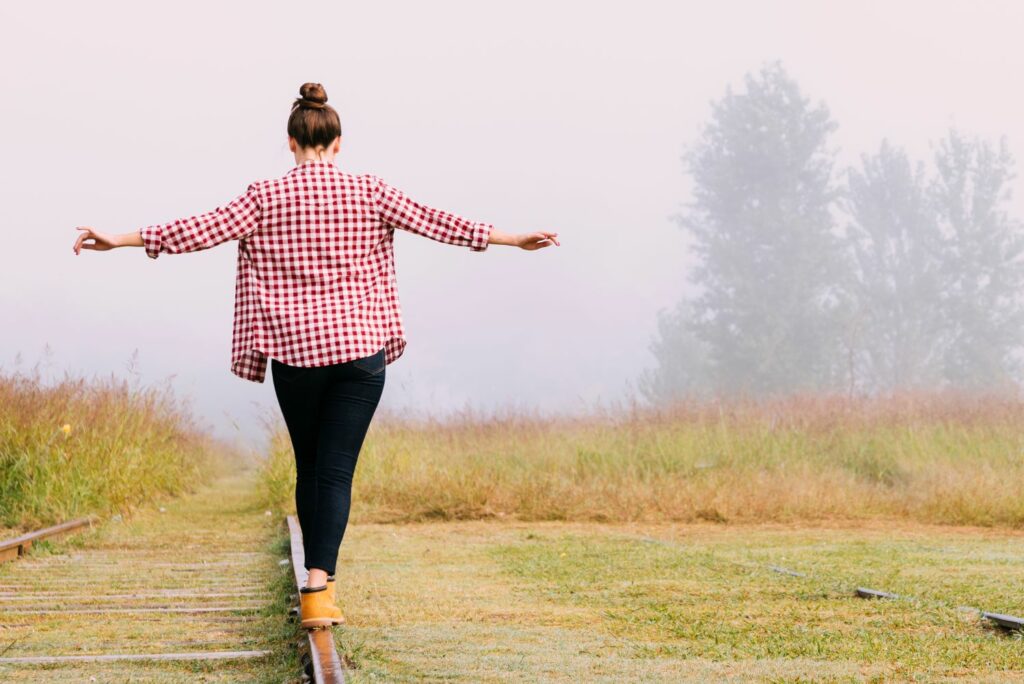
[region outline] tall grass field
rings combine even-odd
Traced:
[[[45,385],[37,373],[0,373],[0,527],[29,529],[90,513],[129,513],[134,506],[183,493],[219,473],[226,450],[199,428],[185,405],[167,388],[138,388],[116,378],[88,380],[70,377]]]
[[[929,523],[1024,527],[1024,402],[1017,396],[951,393],[906,393],[883,397],[799,396],[760,401],[746,400],[680,404],[658,409],[631,408],[599,411],[583,417],[548,417],[513,414],[488,416],[466,415],[445,422],[377,416],[367,436],[354,477],[352,522],[395,522],[505,518],[510,520],[740,522],[892,518]],[[271,438],[272,449],[260,472],[261,490],[267,505],[293,511],[294,463],[287,432],[281,426]]]

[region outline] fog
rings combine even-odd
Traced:
[[[295,162],[286,144],[285,120],[301,82],[320,81],[343,119],[342,170],[375,173],[420,201],[514,232],[556,229],[563,245],[532,253],[496,245],[479,254],[399,232],[396,238],[397,277],[409,347],[389,369],[381,410],[445,415],[463,408],[571,412],[636,396],[638,378],[657,369],[658,315],[702,291],[693,278],[700,260],[675,215],[692,212],[696,179],[682,156],[697,145],[728,88],[743,94],[747,76],[778,63],[813,108],[823,102],[834,125],[824,145],[834,152],[834,181],[887,140],[930,173],[939,143],[953,129],[997,146],[1005,135],[1007,155],[1024,159],[1024,100],[1017,86],[1024,58],[1016,43],[1024,6],[1013,2],[749,2],[302,3],[206,3],[180,2],[157,9],[136,3],[25,3],[0,7],[0,119],[6,134],[0,210],[0,368],[41,367],[45,374],[130,374],[145,383],[169,382],[220,435],[257,445],[263,438],[259,416],[276,414],[272,383],[249,383],[228,372],[236,245],[149,260],[141,249],[71,253],[78,224],[118,233],[211,210],[238,195],[253,180],[283,175]],[[859,346],[855,389],[884,388],[894,362]],[[1003,204],[1010,233],[1024,209],[1016,195]],[[741,365],[715,374],[718,388],[736,389]],[[840,234],[848,227],[847,205],[826,208]],[[944,329],[942,318],[917,326],[923,340]],[[835,368],[824,373],[836,388],[851,383]],[[672,353],[683,366],[692,357],[679,345]],[[952,262],[938,261],[933,269],[949,277]],[[707,236],[729,236],[706,221]],[[797,360],[816,350],[789,348]],[[966,367],[967,380],[989,381]],[[760,389],[787,389],[765,380]],[[1020,183],[1008,172],[1006,190]]]

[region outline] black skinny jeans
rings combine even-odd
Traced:
[[[385,380],[385,352],[383,348],[373,355],[343,363],[319,367],[295,367],[272,359],[271,366],[274,388],[292,443],[296,461],[297,475],[295,493],[297,514],[303,537],[306,569],[319,568],[332,575],[335,571],[338,553],[349,518],[352,482],[357,459],[370,423],[381,397]]]

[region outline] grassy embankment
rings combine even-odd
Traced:
[[[224,445],[215,443],[194,421],[186,405],[167,388],[137,388],[116,378],[90,380],[68,377],[51,385],[42,383],[37,373],[0,373],[0,528],[30,529],[91,513],[128,513],[137,505],[159,501],[191,490],[222,472],[228,460],[239,457]]]
[[[355,476],[352,522],[398,522],[508,517],[517,520],[743,522],[891,518],[931,523],[1018,527],[1024,524],[1024,400],[992,396],[909,394],[881,399],[798,397],[767,402],[739,401],[721,404],[681,405],[665,410],[607,412],[580,418],[544,418],[519,415],[487,417],[467,416],[455,422],[403,421],[383,416],[372,425]],[[273,437],[270,457],[262,467],[262,488],[267,504],[292,510],[294,467],[286,432],[280,431]]]

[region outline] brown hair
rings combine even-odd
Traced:
[[[327,100],[326,92],[320,83],[304,83],[300,89],[300,97],[294,101],[287,125],[288,135],[294,138],[301,147],[325,147],[341,134],[340,118],[334,108],[326,104]]]

